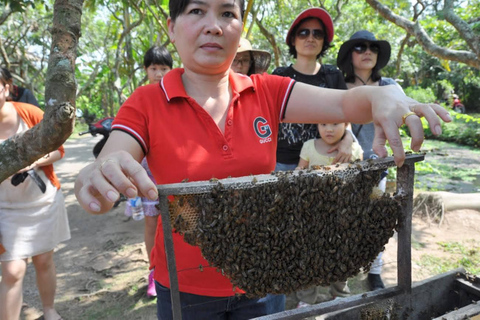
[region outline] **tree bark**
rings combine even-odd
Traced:
[[[416,202],[427,197],[431,197],[437,199],[443,204],[445,211],[451,211],[461,209],[465,209],[480,210],[480,193],[456,193],[441,191],[436,192],[423,192],[419,194],[416,198]]]
[[[45,94],[46,110],[42,122],[25,132],[14,136],[0,144],[0,182],[33,162],[48,153],[59,148],[70,135],[73,129],[75,114],[75,104],[76,92],[75,69],[76,52],[81,32],[81,21],[83,0],[55,0],[53,23],[51,29],[52,43],[46,78]]]
[[[439,191],[441,192],[422,192],[415,197],[412,212],[417,215],[428,218],[429,221],[434,221],[441,225],[444,220],[445,212],[450,211],[464,209],[480,210],[480,193],[463,193],[463,194]]]

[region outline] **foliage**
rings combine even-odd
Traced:
[[[315,6],[323,7],[332,15],[335,27],[335,36],[330,48],[322,59],[323,63],[336,64],[336,55],[341,45],[357,30],[366,29],[374,32],[378,39],[388,39],[392,47],[390,63],[381,71],[383,75],[397,79],[405,88],[414,86],[416,90],[425,89],[429,92],[407,91],[420,99],[434,97],[430,101],[440,99],[446,83],[459,94],[469,113],[480,106],[480,71],[455,62],[441,61],[425,52],[412,37],[407,37],[404,30],[391,23],[387,23],[375,10],[363,1],[349,1],[341,2],[333,0],[318,1],[302,0],[258,0],[253,2],[253,8],[247,17],[244,35],[252,41],[254,47],[272,52],[274,58],[269,71],[278,66],[291,64],[292,60],[285,42],[285,36],[293,20],[301,10]],[[77,107],[95,113],[99,117],[115,115],[120,105],[137,87],[145,82],[142,66],[142,54],[153,44],[165,44],[174,57],[174,66],[180,67],[181,63],[175,48],[169,40],[167,29],[168,1],[162,0],[119,1],[111,0],[86,0],[84,6],[82,21],[82,35],[79,45],[76,74],[78,86],[77,95]],[[0,49],[5,52],[0,59],[1,63],[12,69],[17,83],[32,90],[42,105],[47,62],[51,43],[49,29],[51,25],[53,0],[28,1],[2,0],[11,6],[16,3],[23,6],[8,17],[0,26]],[[469,46],[443,17],[441,5],[435,1],[426,3],[426,9],[418,20],[434,41],[440,45],[457,50],[469,50]],[[476,32],[480,32],[480,23],[473,18],[479,15],[479,0],[463,1],[455,10],[456,14],[475,27]],[[387,0],[381,2],[403,17],[413,17],[413,2],[406,0]],[[362,19],[351,18],[356,17],[362,12]]]
[[[7,7],[8,7],[14,12],[23,12],[29,7],[36,8],[35,3],[38,5],[38,4],[43,5],[45,1],[39,0],[35,1],[31,0],[2,0],[1,3],[2,3]]]
[[[427,121],[423,118],[422,119],[425,135],[427,138],[453,142],[468,146],[476,147],[476,148],[480,147],[480,118],[465,114],[456,113],[455,111],[451,110],[450,112],[453,116],[453,121],[450,123],[442,123],[442,134],[437,137],[433,135],[428,125]]]
[[[430,103],[435,100],[435,95],[432,89],[432,88],[411,87],[407,87],[409,88],[404,89],[406,95],[420,102],[425,103]]]
[[[33,92],[42,107],[44,103],[45,78],[48,59],[48,55],[52,41],[48,28],[52,21],[52,14],[50,10],[53,6],[53,1],[49,1],[43,5],[38,1],[34,9],[32,6],[34,2],[17,1],[21,8],[16,8],[6,21],[0,25],[0,49],[2,53],[0,60],[3,67],[7,67],[11,71],[14,78],[14,84],[29,88]],[[8,1],[12,6],[12,2]]]

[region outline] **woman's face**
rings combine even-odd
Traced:
[[[233,71],[246,75],[247,75],[251,65],[253,62],[251,59],[250,52],[248,51],[244,51],[246,52],[241,52],[237,53],[235,59],[233,60],[232,67],[231,67]]]
[[[324,41],[325,34],[322,26],[318,19],[308,19],[300,24],[294,36],[293,44],[297,52],[297,56],[305,56],[310,57],[314,59],[319,55],[322,50]]]
[[[214,74],[225,73],[229,69],[237,50],[243,26],[238,0],[196,0],[189,3],[184,11],[173,21],[169,18],[167,21],[171,40],[175,45],[183,63],[184,67],[198,73],[209,74]]]
[[[363,53],[359,53],[364,50],[360,50],[360,52],[359,52],[355,50],[352,50],[352,62],[354,69],[354,71],[358,72],[360,70],[366,70],[371,71],[375,66],[377,62],[378,54],[378,49],[377,51],[376,49],[377,53],[373,52],[370,48],[371,43],[365,42],[364,46],[367,48]],[[363,46],[358,46],[359,48]]]

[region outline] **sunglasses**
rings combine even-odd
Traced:
[[[359,54],[361,54],[367,51],[367,49],[370,49],[371,52],[375,54],[378,54],[380,48],[379,48],[378,44],[374,44],[362,43],[361,44],[357,44],[353,47],[353,51],[354,51]]]
[[[250,59],[234,59],[232,65],[237,66],[242,65],[242,66],[246,65],[250,66],[252,64],[252,60]]]
[[[311,29],[313,30],[307,29],[300,29],[296,34],[296,35],[299,39],[303,40],[309,37],[310,33],[312,33],[312,35],[316,40],[320,40],[324,39],[325,35],[324,31],[320,29]]]

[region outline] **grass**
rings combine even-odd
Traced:
[[[475,155],[480,159],[480,151],[471,147],[464,146],[453,143],[436,140],[425,140],[421,150],[427,151],[425,161],[415,163],[415,191],[451,191],[445,189],[446,184],[454,185],[460,182],[468,184],[474,184],[480,180],[480,166],[474,166],[464,167],[456,163],[459,159],[450,158],[448,154],[442,155],[443,150],[454,148],[467,150]],[[390,168],[388,179],[391,181],[395,180],[395,168]],[[409,150],[410,138],[404,138],[404,146],[407,151]]]
[[[417,264],[426,269],[432,274],[440,274],[461,267],[465,268],[468,273],[476,275],[480,275],[480,247],[473,239],[467,243],[449,242],[438,242],[439,249],[450,254],[449,257],[440,258],[429,254],[422,255],[420,260]]]
[[[411,245],[412,249],[419,250],[423,249],[427,246],[424,243],[417,241],[413,236],[411,240]]]

